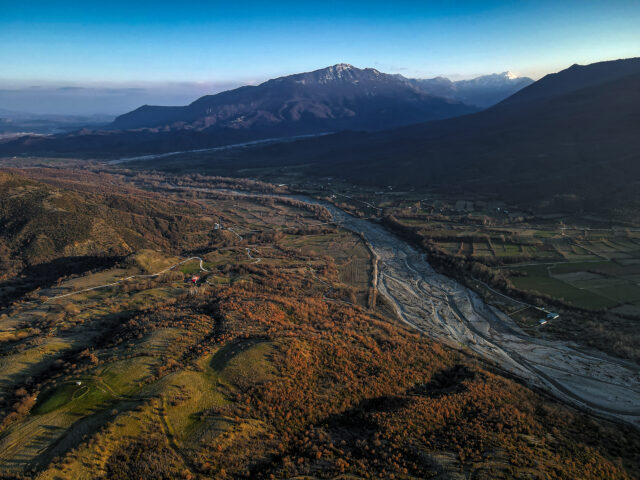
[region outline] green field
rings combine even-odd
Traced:
[[[525,221],[514,223],[481,225],[479,216],[476,224],[470,224],[468,216],[458,217],[453,213],[446,222],[440,214],[435,221],[428,220],[428,214],[421,218],[403,217],[402,213],[408,211],[416,214],[413,206],[404,206],[398,201],[390,210],[403,225],[411,228],[449,254],[482,262],[495,268],[504,269],[511,273],[509,279],[515,288],[533,294],[538,294],[562,301],[569,305],[594,310],[609,309],[626,306],[625,312],[635,311],[635,304],[640,298],[640,247],[636,232],[614,229],[591,230],[587,228],[567,229],[555,220],[531,224]]]
[[[640,288],[635,277],[625,275],[636,270],[638,266],[626,267],[618,264],[614,261],[543,264],[510,268],[511,272],[523,273],[527,276],[511,275],[510,279],[515,287],[533,293],[537,292],[579,307],[596,310],[606,308],[612,308],[622,304],[630,304],[640,300]]]
[[[509,278],[516,288],[533,293],[540,293],[566,302],[572,305],[587,308],[596,309],[607,308],[615,306],[617,302],[589,291],[577,288],[570,284],[554,278],[549,277],[546,266],[542,266],[524,267],[513,270],[526,273],[527,277],[513,276]]]
[[[248,380],[255,382],[266,381],[273,375],[270,372],[271,367],[269,360],[274,348],[273,343],[265,340],[257,339],[253,339],[249,341],[242,341],[230,343],[218,351],[211,359],[210,366],[216,374],[226,381],[241,385],[246,384]]]
[[[33,410],[34,414],[39,415],[49,413],[61,407],[69,404],[70,402],[79,400],[82,397],[88,394],[91,389],[89,385],[78,385],[74,383],[68,383],[57,387],[52,388],[41,395]]]

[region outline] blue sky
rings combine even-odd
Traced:
[[[455,2],[451,1],[324,1],[320,2],[246,1],[111,1],[107,2],[0,0],[0,88],[15,89],[34,86],[83,86],[93,88],[146,88],[177,102],[201,90],[216,91],[240,84],[254,83],[276,76],[314,69],[341,62],[414,77],[431,77],[442,74],[457,79],[508,70],[535,77],[579,63],[640,55],[640,1],[592,0]]]

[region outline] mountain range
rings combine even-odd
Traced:
[[[424,121],[451,117],[470,112],[497,102],[533,82],[530,78],[516,76],[508,72],[480,77],[472,80],[453,82],[443,77],[421,80],[409,79],[399,75],[386,74],[372,68],[360,69],[347,64],[339,64],[319,70],[277,78],[255,86],[247,86],[215,95],[204,96],[184,107],[144,106],[116,118],[111,127],[118,130],[148,128],[207,130],[224,128],[243,129],[282,126],[287,132],[306,133],[317,128],[335,131],[348,129],[361,130],[375,130]]]
[[[483,108],[490,107],[534,82],[530,77],[521,77],[508,71],[498,74],[486,75],[468,80],[453,81],[443,76],[427,79],[405,79],[426,93],[436,96]]]
[[[144,106],[118,117],[106,127],[82,129],[72,133],[45,138],[25,138],[0,147],[0,151],[11,153],[115,154],[154,153],[184,149],[209,147],[268,138],[353,130],[362,131],[382,130],[432,120],[443,119],[475,112],[488,103],[502,99],[533,80],[508,74],[490,75],[467,81],[452,82],[447,79],[418,80],[383,73],[371,68],[360,69],[346,64],[339,64],[327,68],[273,79],[256,86],[247,86],[200,98],[186,106]]]
[[[260,129],[276,127],[286,133],[309,133],[322,130],[335,131],[348,129],[375,130],[427,120],[445,118],[471,112],[475,109],[453,99],[446,99],[432,95],[403,78],[383,73],[371,68],[359,69],[347,64],[339,64],[324,69],[273,79],[256,86],[247,86],[213,95],[204,96],[184,107],[144,106],[116,118],[111,127],[118,130],[147,128],[211,130],[226,129]]]

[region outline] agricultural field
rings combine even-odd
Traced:
[[[359,305],[366,306],[368,302],[369,291],[372,284],[372,263],[371,254],[362,240],[358,236],[343,231],[335,234],[307,235],[303,237],[286,237],[281,243],[306,255],[316,257],[322,255],[331,257],[336,266],[340,282],[353,291],[352,300]]]
[[[553,298],[557,298],[569,304],[593,310],[608,309],[623,309],[631,314],[640,301],[640,283],[637,276],[640,271],[640,264],[621,264],[615,260],[601,261],[560,263],[544,264],[510,268],[509,270],[523,276],[514,276],[510,279],[516,287],[523,290],[542,293]],[[640,316],[640,308],[636,313]]]
[[[638,304],[640,300],[640,232],[626,229],[613,229],[594,232],[587,229],[571,229],[563,226],[537,225],[534,220],[522,224],[503,226],[473,224],[452,221],[448,223],[397,217],[401,224],[414,228],[435,247],[451,255],[471,258],[492,268],[505,272],[514,288],[534,295],[538,294],[576,307],[593,310],[614,309],[640,315]]]

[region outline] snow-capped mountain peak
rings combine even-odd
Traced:
[[[430,94],[459,101],[471,105],[476,105],[480,107],[488,107],[501,101],[533,82],[530,78],[521,76],[511,71],[505,71],[501,73],[489,74],[466,80],[452,81],[444,77],[437,77],[429,79],[415,80],[408,80],[424,92]]]
[[[351,70],[355,68],[352,65],[344,63],[340,63],[335,65],[334,64],[333,68],[336,72],[337,71]]]

